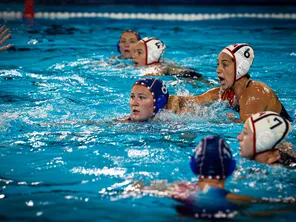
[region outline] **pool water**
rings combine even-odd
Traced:
[[[232,148],[238,167],[234,174],[227,182],[226,187],[232,192],[261,197],[280,199],[295,196],[296,187],[294,170],[267,166],[242,159],[239,155],[237,136],[244,125],[230,122],[226,116],[229,111],[225,103],[216,103],[209,107],[199,107],[196,112],[180,116],[167,112],[161,112],[156,121],[149,123],[117,123],[111,120],[129,114],[129,95],[132,84],[139,78],[144,70],[134,68],[131,61],[109,61],[110,56],[118,55],[116,44],[122,31],[128,29],[136,30],[143,36],[160,37],[168,47],[164,55],[165,59],[186,67],[194,68],[214,84],[218,85],[215,72],[218,53],[226,46],[233,43],[246,42],[253,46],[255,53],[255,59],[250,72],[253,79],[267,83],[276,93],[292,117],[296,118],[295,85],[296,35],[295,20],[241,19],[212,20],[191,22],[96,19],[74,19],[70,20],[36,20],[32,23],[12,21],[6,23],[13,36],[9,41],[15,48],[1,53],[0,74],[0,185],[0,220],[25,221],[189,221],[194,220],[179,216],[174,209],[175,202],[165,198],[146,197],[139,198],[119,196],[122,190],[134,180],[139,180],[147,183],[151,180],[166,179],[170,182],[178,180],[197,181],[189,167],[190,156],[198,141],[203,137],[209,135],[223,135]],[[168,83],[170,94],[200,94],[211,87],[198,82],[191,83],[174,77],[160,77]],[[256,218],[257,221],[292,221],[296,212],[281,213],[273,218]],[[273,204],[250,207],[250,211],[278,208],[286,205]],[[295,145],[296,141],[295,125],[294,130],[287,139]],[[252,217],[238,216],[237,221],[253,221]]]

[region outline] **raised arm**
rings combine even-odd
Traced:
[[[295,204],[296,202],[296,198],[294,197],[289,197],[281,199],[265,198],[254,198],[254,197],[237,194],[232,193],[228,193],[226,197],[227,200],[238,205],[247,205],[256,203],[257,204],[276,204],[274,203],[281,204]]]
[[[150,68],[148,67],[144,76],[156,76],[169,75],[178,77],[182,78],[199,80],[204,83],[210,85],[211,85],[210,82],[206,81],[203,77],[202,74],[196,72],[195,70],[184,67],[174,65],[170,64],[160,64],[162,65],[158,65],[152,68],[153,67]]]
[[[211,102],[219,99],[219,94],[220,88],[218,87],[216,88],[214,88],[200,95],[194,96],[170,96],[168,103],[166,108],[178,114],[181,113],[185,112],[192,111],[192,108],[190,108],[190,105],[195,104],[199,104]]]
[[[248,196],[236,194],[230,193],[228,195],[227,193],[226,199],[231,202],[238,205],[248,205],[256,202],[257,200],[258,199]]]
[[[0,28],[0,51],[6,50],[7,49],[11,47],[13,45],[9,44],[5,46],[1,46],[4,43],[11,37],[11,33],[10,35],[9,30],[8,28],[5,28],[5,26],[1,26]]]
[[[275,208],[270,209],[262,210],[254,212],[244,212],[244,214],[250,217],[261,218],[270,218],[279,214],[281,214],[287,212],[295,212],[296,210],[296,206],[294,205],[295,206],[291,206],[279,208],[273,209]]]
[[[198,74],[195,70],[184,67],[177,66],[173,65],[167,65],[166,70],[165,76],[166,75],[172,75],[183,78],[194,79],[203,79],[203,77],[199,72]]]

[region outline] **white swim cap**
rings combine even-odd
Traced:
[[[278,114],[270,111],[266,111],[255,114],[248,118],[250,128],[254,135],[253,160],[257,154],[262,153],[269,150],[276,149],[279,145],[283,143],[288,135],[292,129],[290,123],[284,118]]]
[[[166,48],[165,44],[160,40],[156,38],[146,37],[145,37],[140,40],[142,42],[143,42],[146,48],[146,65],[150,65],[156,63],[158,63],[164,52]]]
[[[241,44],[235,44],[228,46],[221,51],[231,56],[234,60],[235,70],[234,82],[236,81],[247,74],[252,64],[254,57],[254,51],[248,44],[244,43],[239,43]]]

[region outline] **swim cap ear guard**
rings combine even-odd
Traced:
[[[228,46],[221,51],[225,53],[232,57],[234,61],[234,70],[235,68],[234,82],[238,80],[247,74],[253,62],[254,58],[254,51],[251,47],[251,46],[245,43],[240,43],[242,44],[235,44]]]
[[[241,77],[245,75],[247,72],[248,74],[249,68],[250,70],[251,64],[246,60],[241,61],[238,65],[237,63],[237,77]]]
[[[199,178],[218,179],[225,179],[230,176],[231,176],[236,167],[236,163],[235,159],[233,159],[230,147],[227,144],[221,137],[215,136],[209,136],[202,139],[196,148],[194,153],[191,157],[190,164],[191,169],[193,173],[199,176]]]
[[[226,177],[227,177],[231,176],[234,171],[236,168],[236,160],[235,159],[231,159],[230,162],[228,170]]]
[[[136,81],[134,85],[141,85],[146,87],[151,93],[153,97],[154,101],[154,108],[153,117],[155,116],[157,112],[165,107],[168,101],[169,95],[168,89],[164,82],[158,79],[150,78],[143,78],[145,79],[140,79],[137,81]]]
[[[250,128],[253,134],[254,139],[253,146],[253,155],[252,160],[259,154],[270,150],[277,149],[278,146],[283,143],[290,132],[292,128],[290,123],[284,118],[277,113],[269,111],[264,111],[266,112],[261,112],[253,115],[247,120]]]
[[[196,160],[194,154],[191,156],[190,162],[190,166],[192,171],[195,175],[198,175],[199,174],[199,170],[197,168]]]
[[[127,32],[131,32],[135,34],[137,37],[138,42],[141,38],[141,37],[138,32],[136,32],[132,30],[127,30],[123,32],[122,33],[120,37],[121,38],[122,35]],[[120,54],[121,53],[120,48],[120,39],[117,44],[116,43],[117,50]]]
[[[161,94],[157,100],[155,106],[157,110],[162,109],[166,106],[167,102],[168,102],[166,96],[162,94]]]

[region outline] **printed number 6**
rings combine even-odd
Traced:
[[[249,48],[244,52],[244,56],[247,58],[251,57],[250,56],[250,53],[249,52],[250,48]]]

